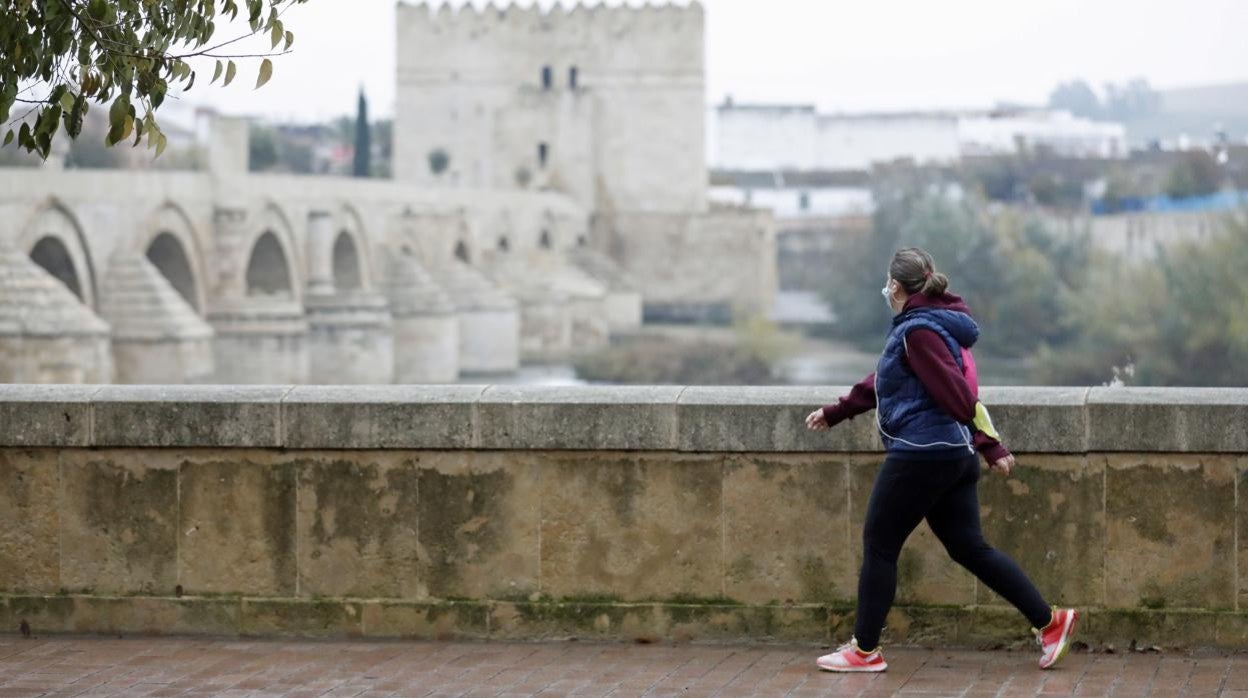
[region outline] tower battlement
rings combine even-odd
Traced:
[[[400,17],[415,21],[422,21],[445,30],[477,30],[502,25],[520,28],[547,28],[552,29],[595,26],[616,30],[641,29],[678,26],[686,22],[702,23],[704,11],[701,3],[696,0],[687,4],[661,3],[638,6],[576,3],[568,8],[559,2],[545,10],[534,5],[490,4],[480,8],[470,4],[457,8],[448,3],[402,2],[397,5]]]
[[[407,71],[444,73],[452,70],[463,75],[510,76],[510,68],[531,71],[533,65],[562,57],[594,72],[607,73],[697,74],[700,79],[704,69],[703,48],[704,11],[697,2],[688,5],[662,4],[636,7],[580,4],[569,7],[557,5],[547,9],[517,5],[455,8],[447,4],[398,4],[398,65],[400,73]]]

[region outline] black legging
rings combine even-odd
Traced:
[[[878,645],[880,633],[895,596],[898,557],[908,536],[924,518],[952,558],[1021,611],[1035,628],[1042,628],[1050,622],[1051,610],[1038,591],[1015,562],[986,543],[981,532],[977,487],[980,469],[978,457],[973,455],[955,461],[904,461],[887,459],[878,475],[868,504],[863,534],[864,556],[859,583],[855,636],[862,650],[872,650]]]

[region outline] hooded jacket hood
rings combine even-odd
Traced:
[[[979,338],[979,327],[971,316],[969,308],[960,296],[950,293],[931,295],[917,293],[910,296],[900,312],[892,319],[894,327],[920,314],[943,327],[963,348],[971,349]]]

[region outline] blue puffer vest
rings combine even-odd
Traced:
[[[959,366],[963,367],[961,349],[973,346],[979,335],[978,325],[967,313],[945,309],[921,307],[904,312],[896,316],[877,366],[876,378],[877,426],[890,457],[913,460],[958,458],[974,454],[971,429],[956,420],[936,404],[905,360],[907,334],[914,329],[928,329],[937,333],[949,348]]]

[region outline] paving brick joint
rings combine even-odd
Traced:
[[[1073,652],[1056,671],[1037,670],[1035,652],[897,647],[885,649],[891,670],[880,675],[837,675],[818,671],[812,662],[824,650],[816,646],[659,644],[294,641],[183,638],[31,637],[0,635],[0,696],[216,696],[229,697],[392,696],[893,696],[1215,696],[1248,698],[1248,655],[1213,651],[1163,652]]]

